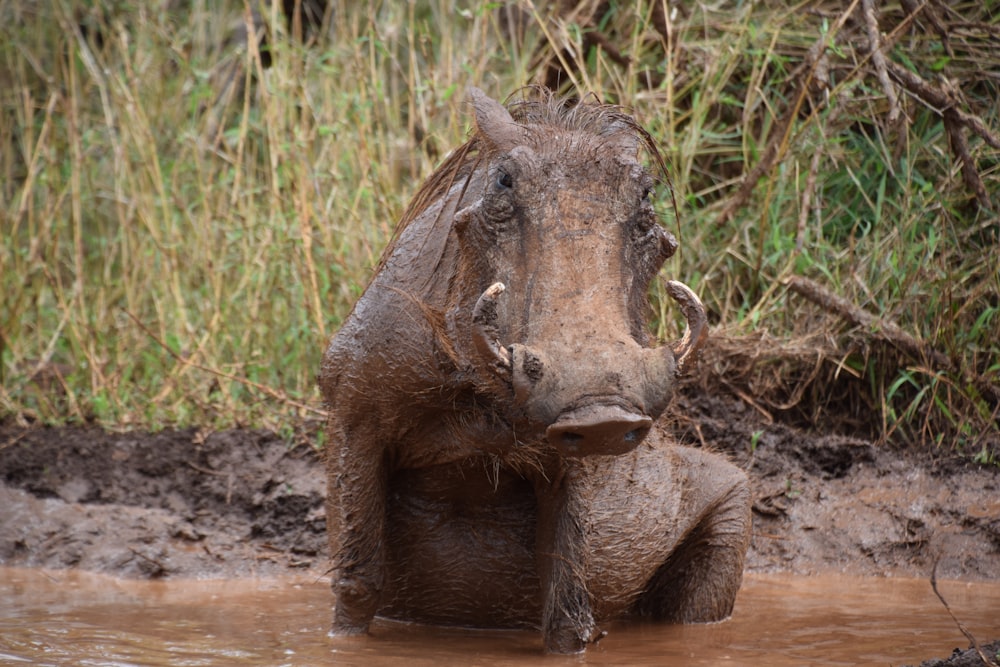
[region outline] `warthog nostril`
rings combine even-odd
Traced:
[[[645,436],[648,432],[649,428],[637,428],[625,434],[624,439],[625,442],[638,444]]]

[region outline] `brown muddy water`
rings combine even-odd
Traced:
[[[76,571],[0,568],[0,664],[63,665],[320,665],[549,665],[899,665],[944,656],[967,643],[925,580],[837,576],[747,575],[731,621],[707,626],[676,626],[639,622],[621,622],[610,626],[607,637],[581,657],[542,656],[540,636],[533,632],[442,629],[377,620],[369,637],[334,641],[326,636],[331,595],[324,579],[280,579],[133,581]],[[1000,583],[940,581],[938,586],[956,614],[981,641],[1000,637]]]

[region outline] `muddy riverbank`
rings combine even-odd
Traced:
[[[207,432],[196,429],[166,430],[156,433],[112,433],[94,427],[26,428],[7,423],[0,428],[0,566],[73,568],[137,578],[232,577],[300,573],[322,577],[327,563],[324,516],[325,482],[320,461],[308,436],[290,442],[272,433],[243,430]],[[722,451],[750,474],[755,491],[753,540],[748,560],[748,572],[928,577],[936,560],[939,577],[974,582],[1000,579],[1000,467],[978,465],[944,450],[900,451],[843,435],[815,434],[767,420],[741,402],[683,400],[679,407],[687,417],[677,425],[680,439]]]
[[[325,481],[319,457],[306,436],[293,443],[272,433],[242,430],[206,432],[197,429],[167,430],[156,433],[110,433],[94,427],[22,428],[9,424],[0,427],[0,505],[6,509],[0,528],[0,564],[15,566],[75,567],[127,576],[151,577],[271,574],[290,570],[324,570],[326,559],[324,512]],[[868,576],[928,576],[937,558],[941,577],[971,580],[1000,579],[1000,467],[979,465],[946,452],[897,451],[845,436],[815,435],[783,424],[754,421],[752,410],[735,401],[713,415],[685,407],[697,419],[681,429],[681,438],[720,450],[749,472],[755,489],[753,542],[748,560],[749,572],[811,573],[833,571]]]

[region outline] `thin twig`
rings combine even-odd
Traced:
[[[926,16],[937,33],[946,52],[949,56],[954,57],[954,52],[951,46],[948,33],[937,14],[936,10],[925,2],[918,6],[915,0],[901,0],[901,5],[908,16],[913,16],[921,12]]]
[[[888,123],[892,124],[896,123],[900,117],[900,109],[899,102],[895,87],[889,78],[886,65],[886,58],[882,50],[880,31],[873,0],[861,0],[862,12],[865,22],[868,41],[868,47],[872,63],[876,71],[876,75],[889,103]]]
[[[200,472],[204,474],[212,475],[217,476],[224,476],[230,473],[213,470],[199,466],[187,460],[187,465],[196,471]]]
[[[142,553],[130,546],[129,551],[138,557],[154,565],[157,569],[157,574],[167,573],[168,571],[167,567],[161,562]]]
[[[868,329],[874,337],[890,343],[915,360],[928,362],[932,370],[941,370],[956,374],[964,383],[974,385],[978,391],[996,401],[1000,400],[1000,387],[990,382],[983,376],[977,374],[974,368],[965,368],[957,367],[948,356],[906,332],[893,322],[886,321],[841,297],[819,284],[802,276],[792,276],[785,283],[790,289],[828,311],[838,315],[852,324]]]
[[[180,363],[228,380],[234,381],[262,392],[270,397],[296,408],[324,417],[328,416],[326,411],[314,407],[289,398],[284,392],[220,370],[200,364],[185,358],[173,350],[161,340],[143,323],[137,317],[127,310],[123,311],[153,340]]]
[[[729,383],[726,383],[729,388],[742,400],[760,413],[765,419],[768,424],[774,424],[774,417],[751,396],[737,387]]]
[[[809,214],[811,210],[816,209],[818,219],[821,208],[819,202],[813,202],[817,184],[818,173],[824,153],[817,147],[812,157],[801,199],[800,210],[796,236],[796,250],[801,251],[805,244],[805,237]],[[825,128],[832,126],[840,110],[839,105],[835,102],[828,103],[830,110],[824,122],[815,124],[818,137],[819,145],[825,144],[826,138]]]
[[[959,159],[963,177],[966,187],[974,193],[980,205],[986,209],[991,208],[989,198],[984,184],[976,167],[974,159],[970,153],[967,140],[963,131],[963,127],[954,107],[946,108],[943,114],[943,119],[951,147]]]
[[[959,629],[968,640],[974,648],[986,667],[994,667],[995,663],[987,657],[975,637],[959,619],[955,615],[937,587],[936,572],[940,558],[935,560],[933,567],[930,580],[933,591],[940,601]]]
[[[904,3],[908,15],[887,40],[880,39],[876,22],[873,36],[874,8],[871,0],[863,0],[869,39],[869,56],[890,102],[890,122],[893,118],[894,101],[898,105],[898,99],[894,99],[895,91],[888,80],[889,75],[927,106],[942,116],[953,152],[960,161],[965,184],[975,195],[980,207],[991,209],[989,197],[968,147],[968,142],[962,131],[966,126],[993,147],[1000,148],[1000,140],[979,117],[961,110],[958,106],[959,93],[945,86],[935,87],[915,73],[897,63],[885,58],[884,51],[895,39],[903,24],[909,24],[921,11],[929,17],[950,53],[946,31],[926,1],[917,7],[911,0]],[[872,39],[879,39],[881,44],[874,43]]]
[[[795,247],[797,251],[801,251],[805,243],[805,234],[809,215],[812,208],[812,200],[815,193],[818,172],[823,153],[817,148],[812,157],[801,199],[800,212],[797,228]]]
[[[0,451],[4,450],[15,445],[27,435],[27,432],[22,432],[12,437],[5,442],[0,445]]]
[[[967,140],[962,129],[967,128],[978,135],[992,147],[1000,149],[1000,138],[991,132],[979,117],[961,110],[957,105],[956,93],[931,85],[917,74],[896,63],[889,61],[888,65],[891,75],[925,104],[942,116],[952,149],[961,164],[963,179],[966,185],[974,194],[980,206],[987,210],[992,208],[989,197],[969,149]]]

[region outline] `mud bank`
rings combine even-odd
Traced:
[[[324,571],[326,560],[324,513],[325,481],[319,456],[306,438],[293,445],[272,433],[243,430],[205,432],[197,429],[167,430],[156,433],[110,433],[95,427],[24,428],[0,424],[0,507],[5,508],[0,528],[0,564],[16,566],[75,567],[127,576],[152,577],[268,574],[292,569]],[[681,440],[722,451],[750,474],[754,489],[754,536],[748,560],[748,571],[808,573],[836,571],[867,576],[928,576],[936,559],[939,577],[971,580],[1000,578],[1000,467],[979,465],[945,452],[896,451],[847,436],[808,433],[780,423],[766,423],[742,403],[712,404],[685,402],[684,412],[695,417],[678,428]]]
[[[95,427],[25,428],[7,424],[0,427],[0,564],[10,566],[72,567],[130,577],[224,577],[283,574],[293,570],[322,577],[327,563],[324,515],[325,480],[319,456],[307,439],[294,445],[271,433],[242,430],[206,432],[197,429],[167,430],[156,433],[110,433]],[[855,575],[928,577],[936,560],[939,577],[971,581],[1000,579],[1000,467],[979,465],[941,451],[899,451],[842,435],[816,434],[761,419],[751,408],[737,401],[714,401],[684,401],[685,420],[679,423],[679,437],[689,443],[722,451],[750,474],[754,489],[754,534],[748,561],[749,572],[844,573]]]

